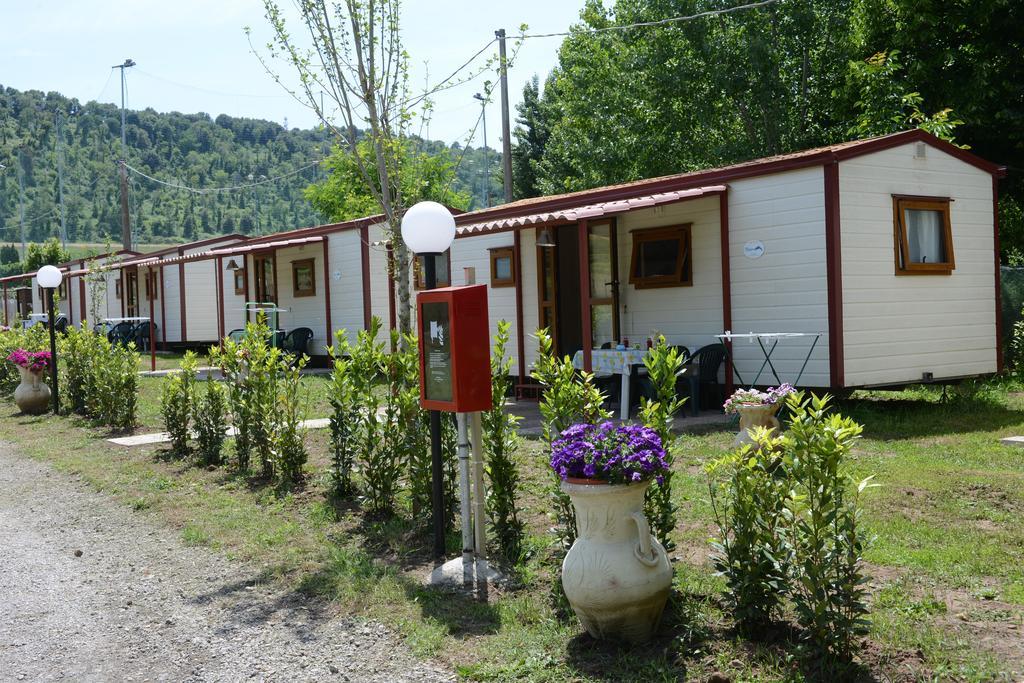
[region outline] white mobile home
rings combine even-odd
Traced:
[[[491,275],[490,317],[515,321],[520,367],[530,368],[536,350],[528,335],[542,326],[551,328],[562,353],[584,352],[624,339],[641,342],[656,333],[693,350],[714,342],[722,333],[802,333],[810,336],[781,340],[772,361],[783,381],[797,377],[812,340],[820,336],[801,378],[802,386],[844,388],[943,380],[994,373],[1001,368],[999,317],[999,261],[996,181],[1005,170],[924,132],[915,130],[728,166],[550,197],[539,197],[457,216],[458,235],[449,255],[454,284],[460,284],[464,265]],[[746,380],[754,376],[765,359],[758,345],[738,338],[730,344],[734,367]],[[512,266],[512,278],[495,279],[496,252]]]

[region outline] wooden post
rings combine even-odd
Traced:
[[[153,276],[154,272],[152,268],[147,268],[147,291],[149,302],[149,318],[150,328],[149,332],[151,363],[151,371],[156,371],[156,358],[155,354],[156,346],[156,335],[154,325],[154,319],[155,313],[154,304],[155,280]]]
[[[323,248],[324,291],[325,309],[325,321],[326,331],[325,348],[332,346],[333,338],[333,329],[331,317],[331,282],[330,271],[328,235],[324,235],[322,244]]]

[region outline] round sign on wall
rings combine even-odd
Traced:
[[[744,248],[744,255],[750,259],[756,259],[761,257],[765,252],[765,246],[763,242],[759,240],[753,240],[745,243]]]

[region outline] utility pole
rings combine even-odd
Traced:
[[[137,65],[131,58],[125,60],[123,64],[111,66],[121,70],[121,145],[122,157],[119,163],[122,225],[122,242],[124,250],[130,250],[132,246],[132,234],[131,230],[128,200],[127,169],[127,152],[125,126],[125,69]]]
[[[27,251],[25,222],[24,211],[24,185],[23,174],[24,172],[21,151],[19,148],[18,155],[17,175],[19,186],[19,210],[20,226],[21,248],[21,256],[23,263],[26,258]]]
[[[473,97],[481,102],[482,111],[484,156],[485,167],[484,174],[484,189],[486,206],[491,207],[489,164],[489,153],[487,143],[486,112],[486,106],[487,98],[479,93],[476,93]],[[489,81],[484,85],[489,87]]]
[[[499,29],[494,33],[499,43],[500,71],[500,85],[502,112],[502,140],[503,184],[506,203],[512,202],[513,198],[510,120],[506,54],[506,34],[504,29]]]
[[[60,112],[58,111],[55,116],[55,151],[57,158],[58,180],[60,215],[60,237],[62,245],[66,247],[67,237],[65,214],[63,184],[63,152],[61,142],[60,117]]]

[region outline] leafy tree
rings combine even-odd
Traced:
[[[964,122],[955,118],[950,107],[929,116],[920,110],[922,98],[919,92],[906,92],[900,77],[902,66],[898,58],[898,50],[877,53],[866,60],[850,62],[850,80],[860,93],[860,99],[855,103],[859,111],[855,124],[850,128],[850,134],[857,137],[865,137],[888,134],[916,126],[953,143],[953,130]]]
[[[372,215],[381,211],[376,196],[369,191],[359,170],[357,159],[344,148],[335,146],[325,164],[328,174],[326,178],[305,188],[305,196],[320,213],[334,221],[343,221]],[[417,149],[412,141],[407,141],[403,152],[400,178],[402,185],[400,194],[403,205],[410,206],[418,201],[431,200],[464,210],[469,206],[470,198],[467,193],[451,189],[455,179],[454,164],[448,152],[432,155]],[[371,141],[365,139],[359,143],[364,155],[370,154]]]
[[[537,170],[542,158],[550,134],[549,123],[549,116],[546,110],[546,101],[542,99],[539,87],[539,78],[535,75],[526,85],[523,90],[523,100],[517,106],[517,125],[513,132],[515,139],[512,150],[513,195],[517,199],[540,196],[541,192],[537,179]],[[549,98],[555,87],[553,79],[549,79],[545,88],[545,93]]]
[[[59,240],[55,237],[41,244],[37,243],[31,243],[27,246],[27,250],[22,272],[34,272],[44,265],[55,265],[67,262],[71,259],[70,253],[63,248]]]
[[[594,32],[611,26],[656,20],[711,9],[712,3],[695,0],[619,0],[611,11],[599,0],[590,0],[581,14],[582,21],[563,42],[552,80],[556,90],[550,105],[550,135],[537,171],[539,188],[545,192],[564,192],[778,153],[840,139],[847,128],[835,93],[842,90],[847,62],[853,57],[849,13],[853,0],[815,0],[799,3],[783,3],[666,26]]]

